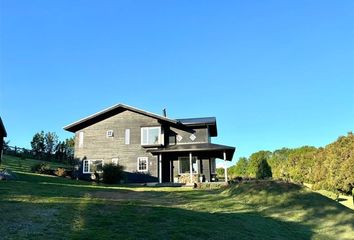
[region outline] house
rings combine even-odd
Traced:
[[[2,161],[3,149],[4,141],[4,137],[7,137],[7,133],[1,118],[0,116],[0,165]]]
[[[200,118],[174,119],[152,113],[133,107],[122,104],[118,104],[75,122],[64,127],[65,130],[75,133],[75,158],[81,161],[79,172],[81,178],[90,178],[96,172],[102,172],[102,165],[110,163],[124,165],[128,182],[168,182],[191,183],[202,181],[215,181],[216,157],[231,162],[235,151],[234,147],[215,144],[211,143],[211,138],[217,136],[217,126],[215,117]]]

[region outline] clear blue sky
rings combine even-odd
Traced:
[[[213,142],[235,146],[237,150],[234,162],[241,156],[248,156],[254,151],[306,145],[323,146],[354,129],[354,1],[306,1],[203,1],[108,1],[70,1],[30,1],[0,0],[0,114],[7,128],[10,145],[29,147],[33,135],[40,130],[54,131],[63,139],[73,135],[61,129],[65,125],[117,103],[123,103],[157,113],[166,107],[170,118],[213,116],[217,117],[219,136]]]

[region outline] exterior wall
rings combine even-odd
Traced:
[[[158,177],[158,168],[157,157],[147,152],[147,149],[141,146],[141,126],[161,126],[156,119],[140,114],[127,110],[114,116],[110,117],[78,131],[75,134],[75,157],[81,160],[85,158],[93,160],[103,160],[106,164],[112,162],[112,158],[118,158],[119,164],[124,166],[126,172],[137,172],[137,157],[148,157],[149,162],[148,167],[148,172],[152,175],[150,176]],[[126,145],[125,142],[125,129],[130,129],[130,144]],[[83,142],[83,146],[79,148],[79,132],[84,132]],[[109,130],[113,130],[113,137],[107,137],[105,133]]]
[[[191,128],[191,131],[186,131],[172,127],[171,126],[169,135],[171,136],[176,135],[176,138],[179,134],[182,138],[182,140],[181,141],[175,140],[176,143],[179,144],[200,143],[206,143],[210,142],[209,132],[207,127],[203,128]],[[193,133],[196,137],[194,140],[190,139],[190,137]],[[171,139],[170,142],[171,144]]]

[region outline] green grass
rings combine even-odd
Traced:
[[[0,164],[0,169],[7,168],[11,169],[12,171],[21,172],[29,172],[31,171],[31,167],[39,163],[45,163],[49,164],[51,169],[62,168],[71,168],[71,166],[55,162],[43,161],[32,159],[22,159],[17,157],[6,155],[5,154],[3,161],[1,166]]]
[[[218,190],[194,190],[187,188],[155,188],[97,184],[55,177],[37,175],[24,172],[17,172],[18,181],[0,181],[0,239],[190,239],[352,239],[354,235],[354,211],[318,194],[296,185],[270,181],[245,183]],[[11,166],[16,159],[5,156],[4,166]]]

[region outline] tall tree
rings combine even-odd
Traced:
[[[31,143],[32,150],[35,151],[36,154],[43,153],[44,153],[46,149],[45,146],[45,135],[44,131],[40,131],[42,132],[37,133],[34,135],[32,140]]]
[[[45,134],[44,143],[45,141],[45,150],[47,154],[54,154],[56,148],[58,144],[58,137],[56,133],[54,132],[49,132]]]
[[[259,151],[257,152],[252,154],[249,158],[248,170],[247,171],[249,175],[249,176],[259,178],[271,177],[271,174],[269,175],[268,167],[267,169],[264,165],[266,164],[262,161],[268,162],[267,161],[271,156],[272,153],[269,151]],[[267,164],[269,167],[268,163]]]
[[[238,161],[235,166],[234,174],[237,176],[241,176],[244,177],[248,175],[247,173],[248,165],[248,159],[244,157],[240,157]]]

